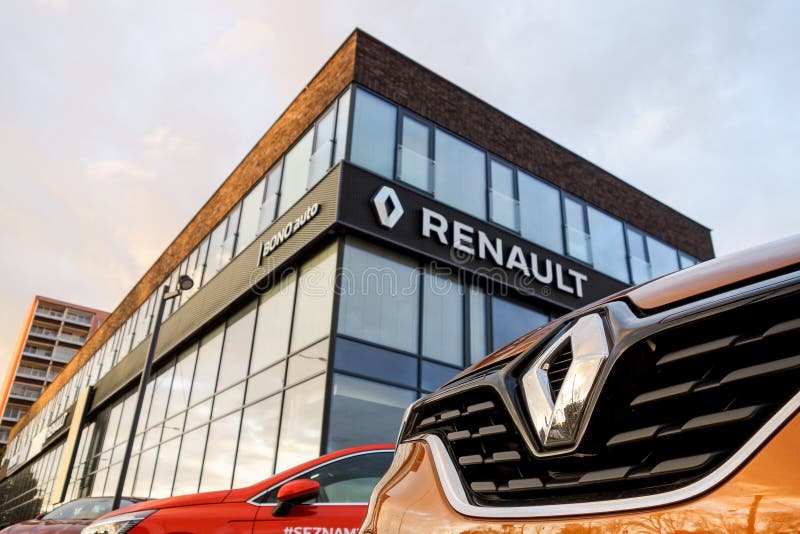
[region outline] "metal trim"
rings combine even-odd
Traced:
[[[469,501],[458,473],[445,446],[437,436],[427,435],[421,437],[430,448],[437,474],[448,502],[458,512],[465,515],[482,518],[535,518],[591,515],[665,506],[694,498],[719,484],[736,470],[800,409],[800,392],[791,399],[735,453],[719,467],[701,479],[682,488],[662,493],[639,497],[600,501],[592,501],[553,505],[510,507],[485,507],[473,505]]]
[[[264,503],[252,502],[263,495],[292,480],[296,479],[309,472],[341,460],[353,457],[370,454],[394,454],[394,449],[377,449],[357,452],[341,456],[320,464],[316,465],[284,479],[263,490],[246,501],[247,503],[257,507],[270,506],[274,506],[278,503]],[[309,506],[338,505],[336,506],[347,505],[366,505],[369,503],[314,503]]]

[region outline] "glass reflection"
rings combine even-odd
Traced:
[[[184,435],[182,441],[180,450],[173,491],[173,495],[182,495],[198,492],[200,476],[208,429],[208,426],[204,426]]]
[[[239,439],[237,459],[235,468],[234,487],[242,487],[256,482],[265,478],[273,473],[281,403],[281,395],[275,395],[244,409]]]
[[[286,391],[283,408],[277,458],[276,473],[283,470],[316,457],[319,455],[325,386],[325,376],[320,376]]]
[[[234,462],[241,415],[241,410],[211,423],[208,437],[208,441],[202,473],[202,479],[199,491],[210,491],[231,488]]]
[[[385,443],[394,441],[405,410],[416,398],[416,392],[348,376],[336,374],[334,379],[330,413],[331,417],[328,444],[328,452],[344,448],[367,443]]]
[[[163,498],[172,495],[172,484],[175,472],[180,441],[179,439],[173,439],[162,444],[159,449],[150,496],[152,498]]]
[[[273,363],[284,357],[288,353],[292,311],[295,295],[296,275],[293,271],[284,277],[265,294],[261,298],[259,306],[254,338],[251,370],[256,371]]]

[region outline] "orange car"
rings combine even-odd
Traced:
[[[368,497],[375,484],[391,462],[393,451],[393,445],[368,445],[343,450],[323,456],[245,488],[186,495],[144,502],[123,508],[102,517],[84,529],[83,534],[130,534],[201,533],[250,534],[272,533],[293,534],[355,534],[365,515]]]
[[[713,533],[800,532],[800,270],[800,236],[708,262],[631,289],[565,316],[496,352],[408,410],[391,467],[375,488],[362,532],[384,534],[399,532],[603,533]]]

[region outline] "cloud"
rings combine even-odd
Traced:
[[[96,161],[87,163],[86,168],[86,172],[89,177],[95,180],[106,180],[127,181],[132,180],[142,182],[153,182],[157,177],[157,173],[138,164],[130,161],[116,160],[106,160],[104,161]]]
[[[198,150],[197,146],[175,131],[171,127],[162,125],[147,133],[139,140],[145,157],[158,159],[163,158],[194,156]]]
[[[221,66],[231,61],[242,57],[257,49],[264,49],[273,42],[274,36],[272,27],[262,20],[255,17],[242,17],[237,20],[234,25],[221,34],[209,52],[209,56],[215,66]]]
[[[61,11],[66,11],[69,7],[69,0],[36,0],[36,3],[43,6]]]

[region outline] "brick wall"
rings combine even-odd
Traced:
[[[544,179],[659,238],[703,260],[714,256],[709,230],[522,124],[365,33],[357,33],[358,41],[355,80],[366,87]],[[488,70],[492,66],[481,66]]]

